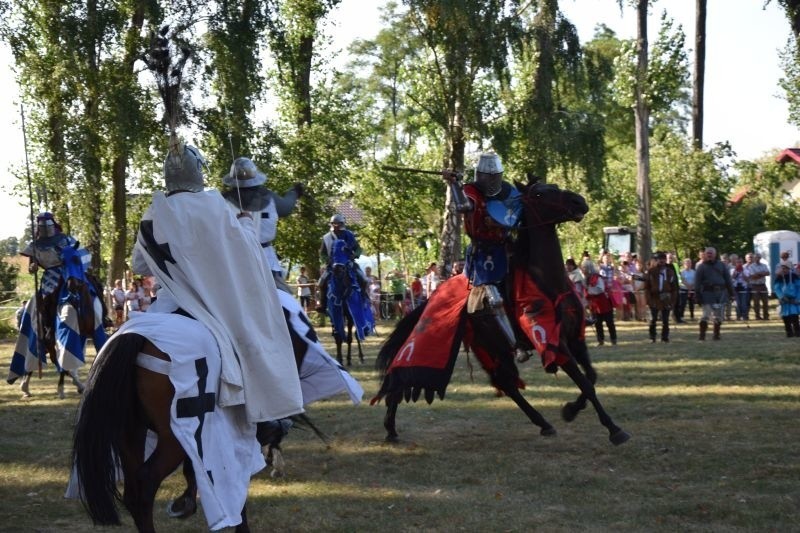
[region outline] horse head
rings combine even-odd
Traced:
[[[572,191],[562,189],[555,184],[534,181],[525,185],[516,182],[517,187],[522,193],[522,201],[524,206],[528,227],[534,227],[571,221],[578,222],[582,220],[589,209],[587,202],[583,196]]]

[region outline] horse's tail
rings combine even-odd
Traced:
[[[427,304],[427,301],[423,302],[398,322],[395,328],[382,345],[377,357],[375,365],[382,377],[397,353],[408,338],[422,315]]]
[[[120,453],[123,446],[126,425],[131,417],[138,411],[135,377],[135,364],[137,355],[147,340],[140,335],[128,333],[118,336],[108,352],[92,366],[84,393],[74,432],[72,458],[79,482],[82,503],[95,525],[120,525],[117,501],[123,501],[117,486],[117,470],[120,463]]]

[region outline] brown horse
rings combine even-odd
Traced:
[[[171,411],[175,389],[168,375],[139,366],[136,359],[142,354],[166,362],[171,358],[141,334],[121,332],[112,340],[111,351],[95,362],[90,372],[74,433],[73,446],[73,462],[81,490],[80,497],[93,522],[98,525],[120,525],[120,519],[116,502],[121,502],[131,514],[138,531],[153,532],[153,506],[156,493],[164,478],[175,470],[188,456],[171,427]],[[207,394],[202,394],[183,405],[187,408],[194,406],[206,413],[219,409],[213,402],[202,401]],[[157,444],[152,454],[145,461],[145,442],[148,429],[158,434]],[[241,523],[236,528],[237,532],[249,532],[245,506],[241,507]],[[124,489],[121,495],[117,487],[116,467],[121,465],[124,477]],[[217,378],[209,374],[208,381]]]
[[[551,184],[533,183],[525,186],[517,184],[522,193],[524,220],[514,245],[512,270],[520,280],[531,280],[543,295],[535,310],[527,306],[515,315],[522,325],[526,316],[534,316],[543,309],[550,309],[559,328],[557,338],[548,340],[546,349],[557,356],[548,364],[547,371],[563,370],[582,391],[577,401],[563,406],[562,417],[569,422],[588,401],[592,403],[602,424],[608,429],[610,441],[617,446],[630,438],[629,434],[615,424],[598,400],[594,386],[597,374],[592,366],[583,336],[584,321],[583,308],[566,275],[556,225],[568,221],[581,221],[589,207],[582,196]],[[392,442],[398,439],[395,420],[398,406],[402,399],[416,401],[422,394],[430,404],[436,395],[443,399],[462,340],[467,331],[466,341],[474,351],[487,354],[487,360],[482,362],[494,386],[512,399],[545,436],[555,435],[555,429],[520,393],[519,372],[514,359],[514,350],[494,321],[461,312],[459,325],[451,346],[450,360],[435,372],[425,365],[410,368],[392,365],[398,354],[408,354],[408,350],[401,351],[418,323],[425,328],[438,317],[425,315],[425,309],[431,305],[431,299],[400,321],[381,349],[376,364],[382,375],[381,387],[373,403],[385,398],[387,409],[384,421],[388,441]],[[444,284],[464,282],[452,277]],[[448,293],[440,287],[434,295]],[[507,307],[517,309],[517,304]]]

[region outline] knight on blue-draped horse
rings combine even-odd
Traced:
[[[355,260],[361,255],[361,249],[354,234],[345,227],[346,220],[342,214],[334,214],[330,220],[330,231],[323,236],[320,251],[320,258],[326,269],[319,282],[321,298],[318,310],[324,310],[330,317],[333,333],[337,346],[337,356],[342,363],[340,345],[345,338],[349,345],[351,341],[351,334],[347,329],[349,322],[354,326],[356,339],[359,343],[374,330],[375,325],[365,277]],[[363,363],[363,355],[359,352]]]
[[[63,385],[66,374],[71,377],[79,393],[84,389],[76,371],[85,363],[85,345],[88,338],[92,338],[96,349],[100,350],[107,338],[104,328],[105,313],[98,285],[88,272],[92,255],[72,237],[64,233],[50,212],[44,212],[37,215],[35,239],[20,253],[29,258],[29,272],[33,274],[42,269],[41,281],[34,297],[29,299],[21,318],[19,334],[10,366],[7,382],[12,385],[18,378],[22,378],[20,387],[25,398],[30,396],[29,386],[33,371],[47,364],[48,358],[54,363],[60,374],[58,393],[60,399],[64,397]]]

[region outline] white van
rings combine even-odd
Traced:
[[[777,269],[777,265],[780,260],[780,254],[785,251],[789,252],[789,259],[793,264],[797,264],[800,259],[800,236],[797,232],[786,230],[778,230],[759,233],[753,237],[754,252],[760,254],[763,262],[768,265],[770,272],[770,276],[767,280],[768,291],[772,294],[772,280]]]

